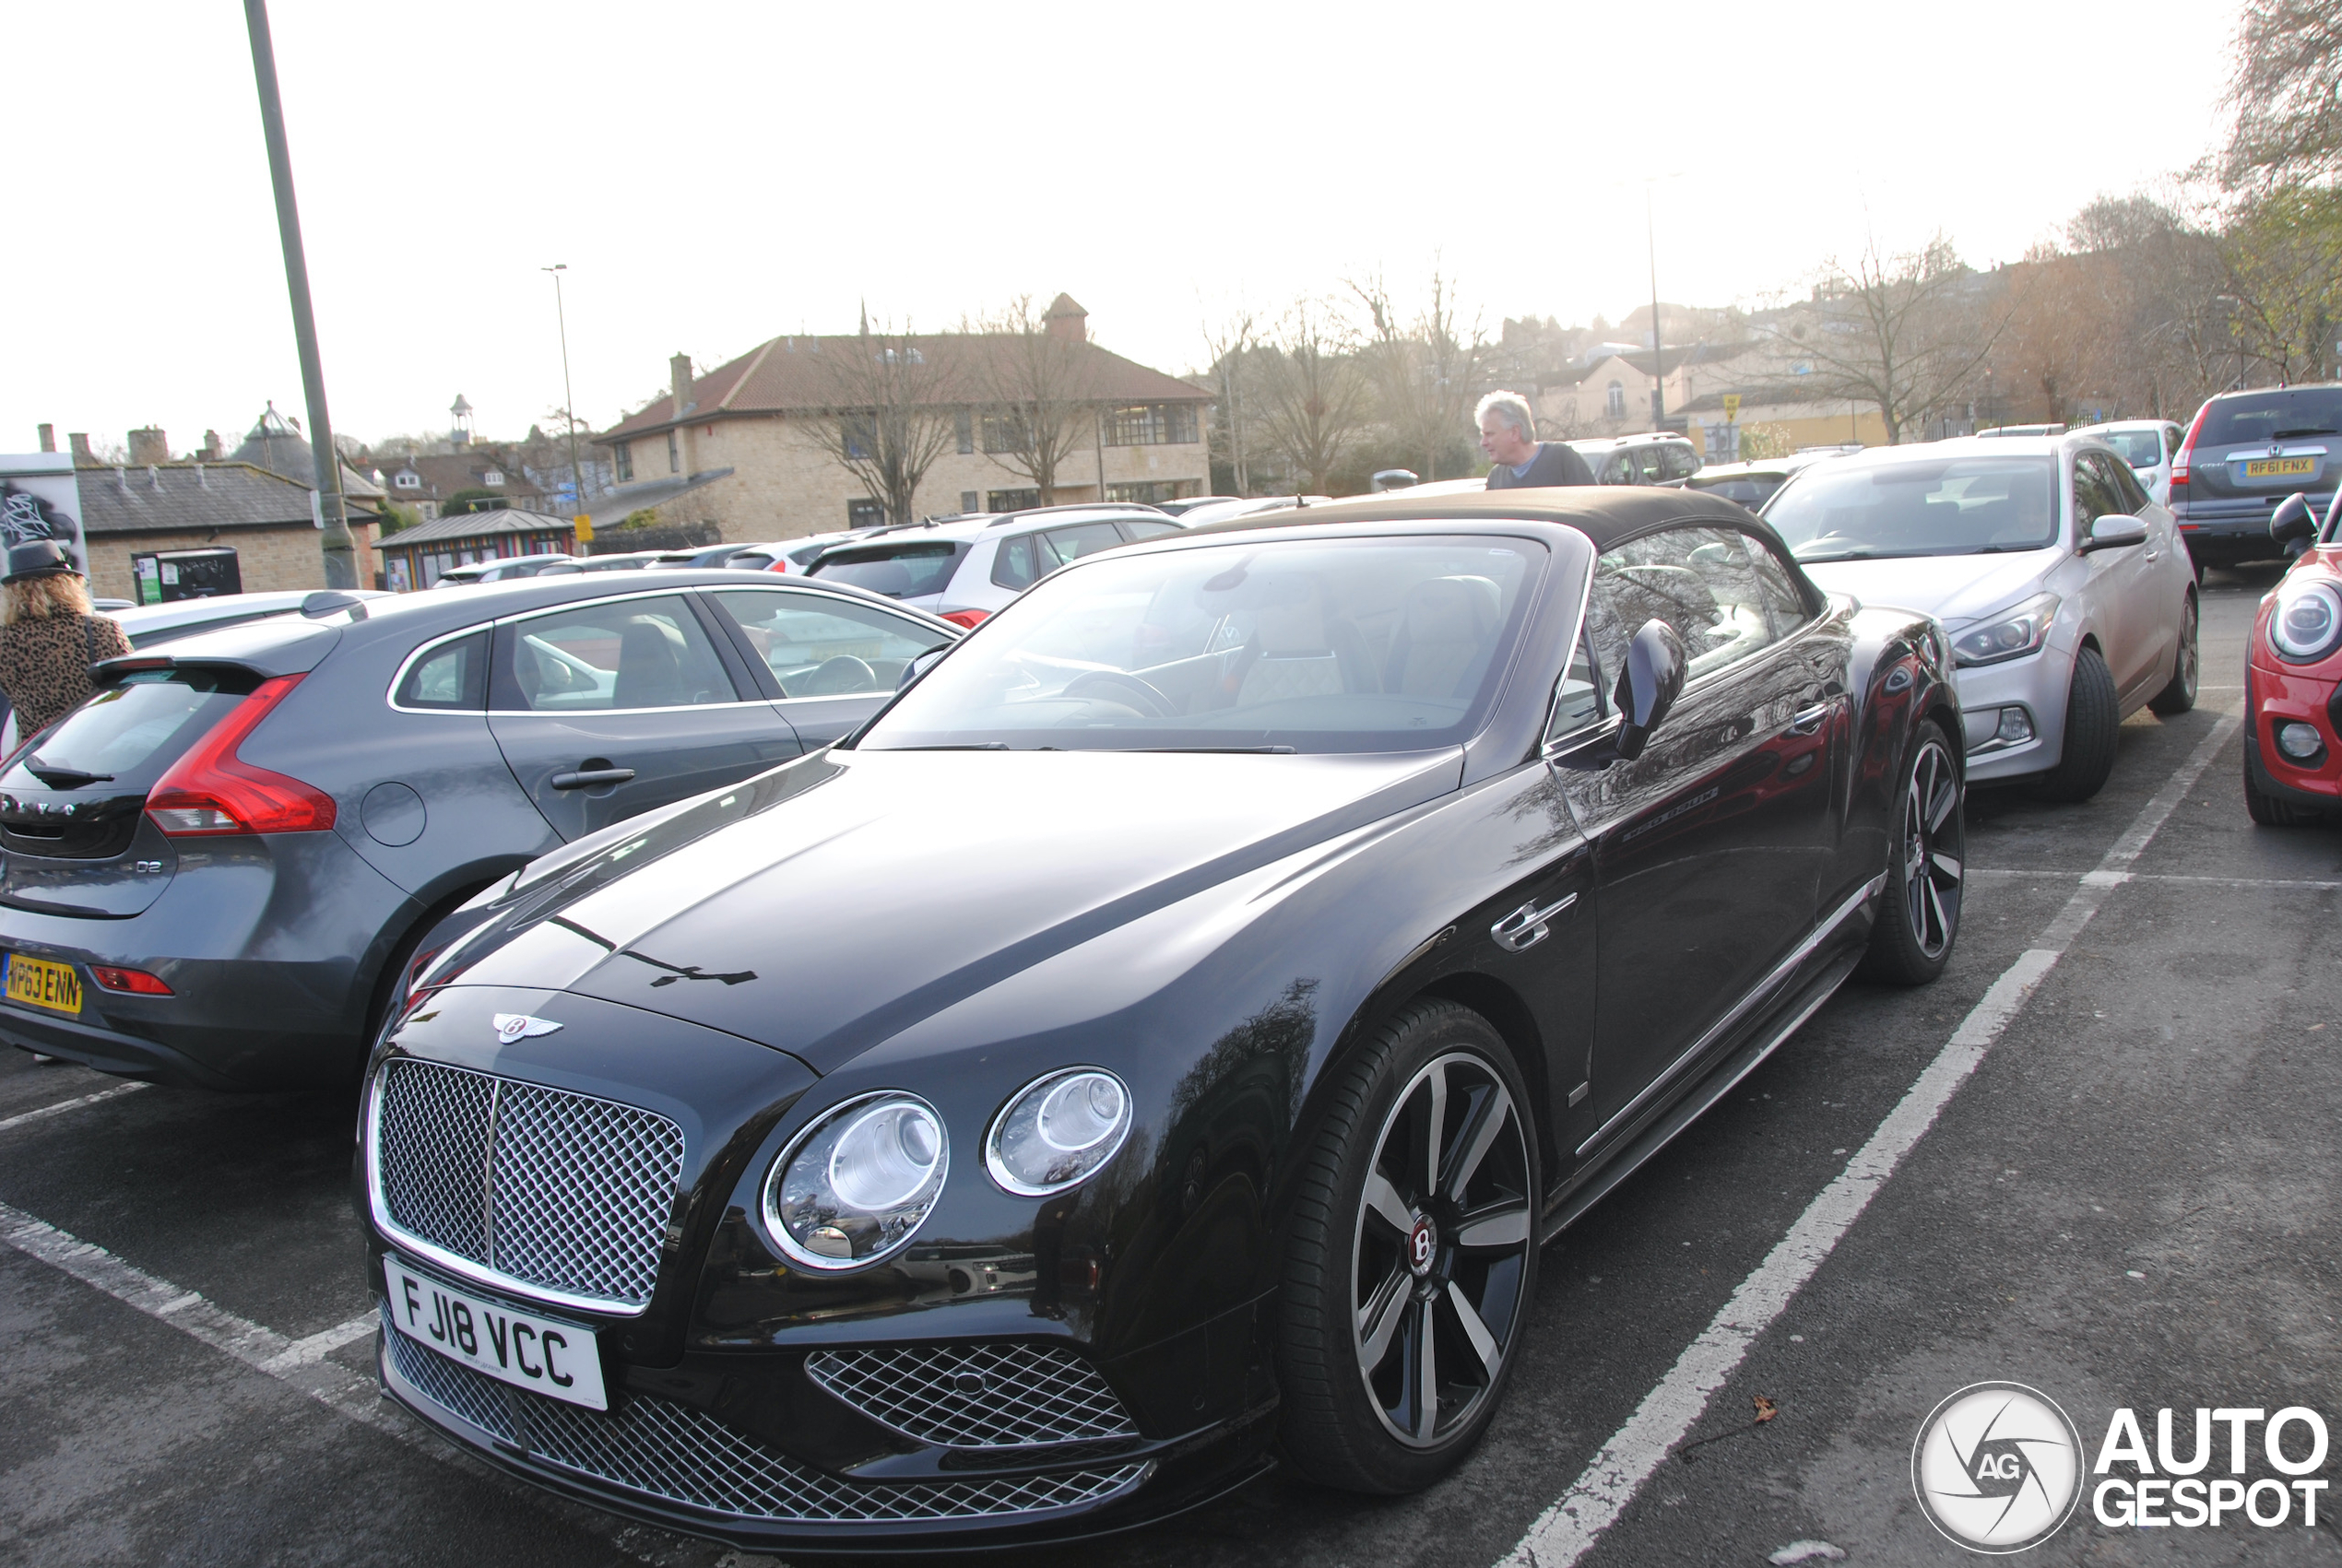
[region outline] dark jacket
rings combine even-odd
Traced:
[[[1525,477],[1515,477],[1511,466],[1499,463],[1489,472],[1486,489],[1495,489],[1594,484],[1592,472],[1581,455],[1562,442],[1539,442],[1538,454]]]
[[[92,693],[90,665],[99,660],[127,654],[133,650],[120,624],[103,615],[68,615],[22,620],[0,628],[0,684],[17,713],[18,739],[24,741],[50,726]]]

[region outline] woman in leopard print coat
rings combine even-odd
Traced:
[[[63,548],[53,541],[40,540],[10,548],[0,592],[5,592],[5,624],[0,624],[0,689],[13,704],[20,744],[50,726],[90,695],[94,688],[89,667],[100,660],[130,654],[130,642],[117,622],[94,611],[83,579]]]

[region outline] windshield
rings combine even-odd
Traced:
[[[2195,443],[2202,447],[2272,442],[2298,437],[2342,434],[2342,389],[2325,388],[2282,389],[2216,398],[2208,406]]]
[[[1764,513],[1801,561],[1985,553],[2048,548],[2056,541],[2055,459],[2045,456],[1978,456],[1844,466],[1834,463],[1809,471],[1778,493]]]
[[[2101,438],[2118,453],[2127,464],[2135,468],[2154,467],[2162,460],[2162,446],[2160,431],[2149,429],[2100,432]]]
[[[969,749],[1406,751],[1461,744],[1490,703],[1544,550],[1530,541],[1457,536],[1413,539],[1247,540],[1212,548],[1103,559],[1043,581],[906,693],[858,743],[862,749]]]

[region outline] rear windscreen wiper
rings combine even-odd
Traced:
[[[90,772],[47,763],[35,756],[25,762],[26,770],[49,788],[62,790],[79,789],[95,783],[112,781],[115,775]]]

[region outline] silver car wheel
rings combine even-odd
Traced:
[[[1431,1447],[1471,1420],[1494,1385],[1520,1326],[1526,1263],[1533,1231],[1525,1128],[1514,1101],[1491,1064],[1473,1053],[1450,1052],[1424,1066],[1402,1091],[1379,1131],[1354,1227],[1352,1325],[1359,1371],[1377,1415],[1390,1435],[1413,1447]]]

